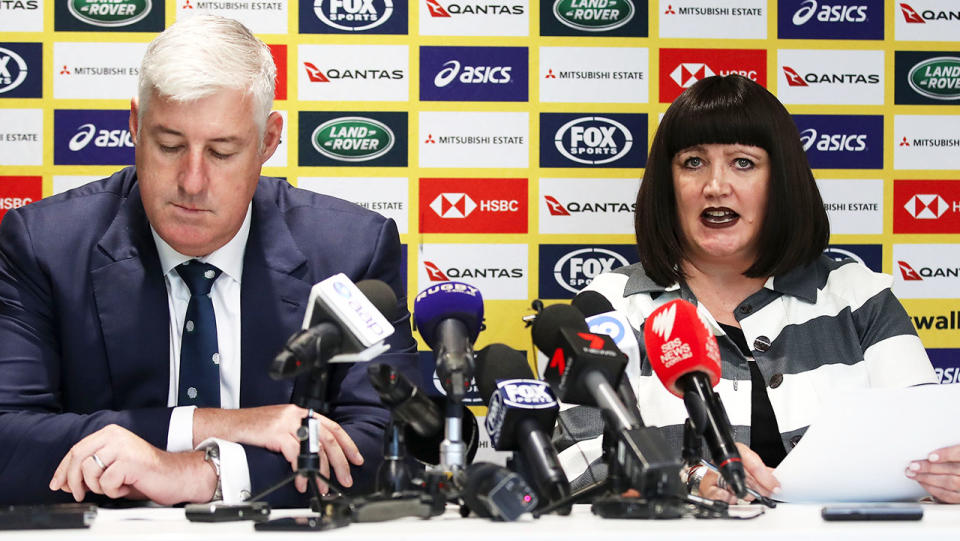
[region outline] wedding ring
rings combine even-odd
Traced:
[[[97,454],[93,454],[90,456],[96,464],[98,466],[102,469],[100,470],[105,470],[107,466],[104,463],[98,456]]]

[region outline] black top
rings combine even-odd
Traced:
[[[786,455],[779,428],[766,388],[766,383],[755,361],[751,360],[748,364],[751,374],[752,387],[751,406],[751,439],[750,446],[761,458],[768,467],[777,467]],[[752,358],[753,355],[746,342],[745,336],[740,328],[721,324],[721,328],[734,342],[745,356]]]

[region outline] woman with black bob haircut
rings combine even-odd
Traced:
[[[637,395],[640,412],[647,426],[657,426],[680,457],[687,411],[682,400],[668,392],[655,375],[643,345],[644,323],[657,308],[678,298],[694,303],[717,339],[721,356],[721,379],[715,388],[724,403],[751,487],[766,496],[775,496],[780,484],[772,473],[832,396],[870,387],[904,387],[938,380],[906,312],[891,291],[892,279],[852,260],[836,261],[822,254],[829,242],[829,221],[794,122],[782,104],[761,85],[738,75],[705,78],[689,88],[668,108],[654,138],[637,199],[635,225],[641,262],[598,275],[586,289],[601,293],[630,322],[640,346],[639,356],[631,359],[626,371]],[[602,416],[578,405],[561,412],[558,447],[573,487],[583,486],[601,477]],[[903,472],[940,500],[960,502],[960,446],[933,451],[926,460],[915,461]],[[735,495],[717,486],[717,476],[696,466],[685,472],[688,488],[710,498],[736,501]]]
[[[742,144],[762,148],[768,153],[771,165],[766,211],[758,240],[759,256],[744,274],[749,277],[764,277],[778,275],[808,264],[819,258],[829,243],[829,223],[822,201],[793,119],[777,98],[757,83],[738,75],[707,78],[682,93],[667,110],[652,142],[645,172],[636,202],[635,228],[641,263],[648,276],[662,286],[675,283],[682,278],[685,247],[679,226],[671,166],[674,157],[681,150],[704,144]]]

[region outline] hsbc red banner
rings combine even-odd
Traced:
[[[20,207],[38,200],[42,198],[42,177],[38,176],[0,176],[0,221],[8,210]]]
[[[287,100],[287,45],[281,44],[271,44],[268,45],[277,70],[277,76],[274,100]]]
[[[420,178],[419,199],[420,233],[527,233],[528,199],[527,178]]]
[[[955,234],[960,233],[960,180],[894,180],[893,222],[893,234],[909,234],[914,233],[923,234],[934,233]]]
[[[766,87],[766,50],[756,49],[660,49],[659,88],[659,100],[662,104],[671,102],[685,90],[701,79],[715,75],[725,75],[737,73],[749,78]]]

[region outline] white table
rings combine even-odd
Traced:
[[[924,518],[920,521],[888,522],[824,522],[820,516],[821,505],[781,505],[758,518],[749,520],[730,520],[685,518],[677,520],[621,520],[603,519],[592,515],[588,505],[577,505],[570,516],[547,516],[537,520],[527,515],[517,522],[501,523],[472,517],[464,520],[452,507],[443,515],[427,520],[408,518],[388,522],[352,524],[344,528],[320,532],[257,532],[250,522],[216,523],[196,523],[185,520],[183,509],[165,508],[147,508],[118,510],[102,509],[89,530],[1,531],[0,538],[4,541],[16,539],[34,540],[119,539],[135,541],[162,540],[190,541],[287,540],[312,536],[326,540],[425,541],[442,541],[541,540],[608,541],[654,539],[721,539],[777,541],[821,539],[923,541],[960,539],[960,506],[924,504]],[[272,518],[306,513],[298,510],[274,510]]]

